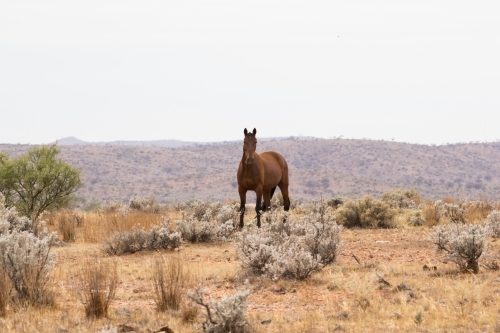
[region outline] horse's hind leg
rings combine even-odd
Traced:
[[[289,211],[290,206],[290,202],[288,190],[288,186],[282,186],[284,187],[280,187],[283,197],[284,209],[284,211]],[[286,215],[283,220],[283,222],[286,222]]]
[[[262,211],[267,211],[265,210],[271,207],[270,200],[270,193],[274,192],[271,189],[271,192],[269,193],[265,191],[263,193],[263,200]]]
[[[276,188],[276,186],[273,188],[272,188],[269,195],[266,195],[266,193],[264,190],[263,195],[263,200],[262,211],[266,211],[269,207],[269,209],[271,208],[271,204],[270,201],[272,198]]]
[[[272,188],[270,192],[270,198],[271,200],[275,192],[277,186],[276,186]]]
[[[288,186],[283,186],[283,188],[280,187],[282,193],[284,206],[284,210],[287,211],[289,210],[290,206],[290,202],[288,190]]]

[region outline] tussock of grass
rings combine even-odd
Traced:
[[[80,302],[84,305],[86,318],[94,318],[108,317],[108,310],[111,303],[114,299],[118,282],[118,274],[116,264],[102,262],[95,259],[88,259],[83,267],[79,271],[77,281],[75,285],[75,290],[79,297]]]
[[[4,271],[0,272],[0,317],[4,317],[5,316],[7,312],[7,308],[9,300],[8,298],[9,296],[9,292],[8,292],[10,288],[8,279]]]
[[[152,271],[152,275],[151,279],[154,292],[153,294],[156,308],[160,313],[168,310],[179,310],[185,290],[184,291],[185,286],[189,283],[190,277],[185,261],[179,257],[169,257],[166,259],[158,255],[153,261],[151,271]],[[189,317],[188,312],[187,311],[185,317]],[[190,319],[184,319],[188,321]]]

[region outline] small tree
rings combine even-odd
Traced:
[[[68,207],[72,201],[74,193],[83,185],[80,179],[80,170],[73,168],[67,163],[55,157],[61,151],[54,145],[48,146],[35,147],[26,154],[11,160],[9,160],[7,155],[0,155],[0,192],[4,194],[5,198],[5,202],[7,206],[14,206],[21,215],[29,217],[32,221],[36,222],[39,217],[44,211],[58,209]]]

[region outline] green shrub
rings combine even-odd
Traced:
[[[394,189],[390,191],[383,194],[381,200],[389,204],[391,208],[403,209],[404,208],[416,209],[416,207],[420,204],[421,198],[420,200],[420,195],[416,190],[412,189],[399,189]]]
[[[375,199],[370,196],[365,196],[364,198],[356,200],[350,200],[346,202],[335,211],[337,222],[347,228],[395,228],[396,224],[394,220],[396,213],[388,204],[380,200]]]

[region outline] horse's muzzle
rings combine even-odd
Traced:
[[[254,163],[254,158],[249,157],[249,159],[248,157],[245,162],[248,166],[249,165]]]

